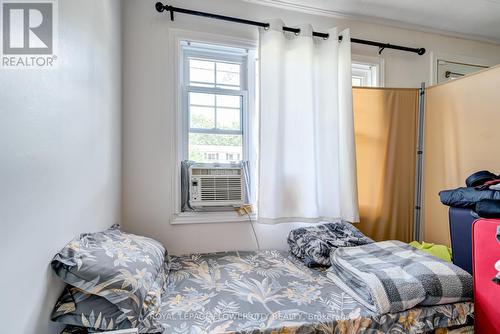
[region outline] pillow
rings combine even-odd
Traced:
[[[69,326],[66,326],[60,334],[88,334],[88,332],[85,328],[68,325]]]
[[[77,288],[67,285],[62,294],[59,298],[55,306],[51,315],[51,320],[57,322],[69,325],[88,328],[94,330],[115,330],[131,328],[132,325],[125,315],[120,311],[118,307],[102,297],[92,294],[88,294]]]
[[[325,266],[331,266],[330,255],[331,250],[340,247],[346,247],[357,246],[371,243],[374,241],[367,237],[351,224],[346,222],[336,222],[334,223],[319,224],[313,226],[295,229],[290,232],[287,240],[291,253],[303,261],[308,267]]]
[[[122,232],[115,227],[102,232],[83,234],[69,243],[53,258],[51,265],[56,274],[68,284],[80,290],[84,293],[101,297],[116,307],[123,317],[125,317],[132,327],[137,327],[141,333],[162,332],[161,324],[157,319],[160,310],[161,300],[161,295],[166,283],[166,273],[169,269],[170,262],[168,254],[164,247],[158,242],[152,239]],[[97,298],[97,303],[100,308],[96,308],[95,302],[91,307],[87,305],[80,306],[77,302],[76,311],[79,306],[94,310],[94,316],[98,316],[95,312],[108,313],[108,306]],[[96,299],[90,300],[96,302]]]

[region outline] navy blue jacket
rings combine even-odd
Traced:
[[[474,208],[477,202],[485,199],[500,200],[500,191],[490,190],[477,190],[474,188],[469,188],[463,187],[452,190],[448,190],[442,191],[439,194],[441,201],[444,205],[455,207],[468,208]]]

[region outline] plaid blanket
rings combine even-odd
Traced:
[[[339,248],[331,253],[332,266],[327,270],[327,276],[350,295],[369,309],[380,314],[399,312],[410,309],[418,305],[436,305],[453,303],[472,299],[472,276],[458,267],[412,247],[399,241],[385,241],[354,247]]]

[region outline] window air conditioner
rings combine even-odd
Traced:
[[[241,166],[229,167],[225,166],[216,167],[196,166],[190,166],[189,172],[190,190],[190,205],[193,207],[216,206],[239,206],[244,204],[245,196],[244,176]]]

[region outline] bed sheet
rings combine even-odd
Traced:
[[[160,319],[166,328],[163,334],[234,333],[263,333],[267,334],[282,333],[298,334],[307,333],[373,334],[384,333],[426,333],[437,329],[464,325],[470,323],[473,315],[473,303],[467,302],[427,307],[420,307],[394,314],[378,315],[365,308],[327,278],[324,269],[310,269],[288,252],[269,250],[254,252],[230,252],[203,254],[194,254],[172,258],[172,268],[168,278],[168,286],[163,295]]]

